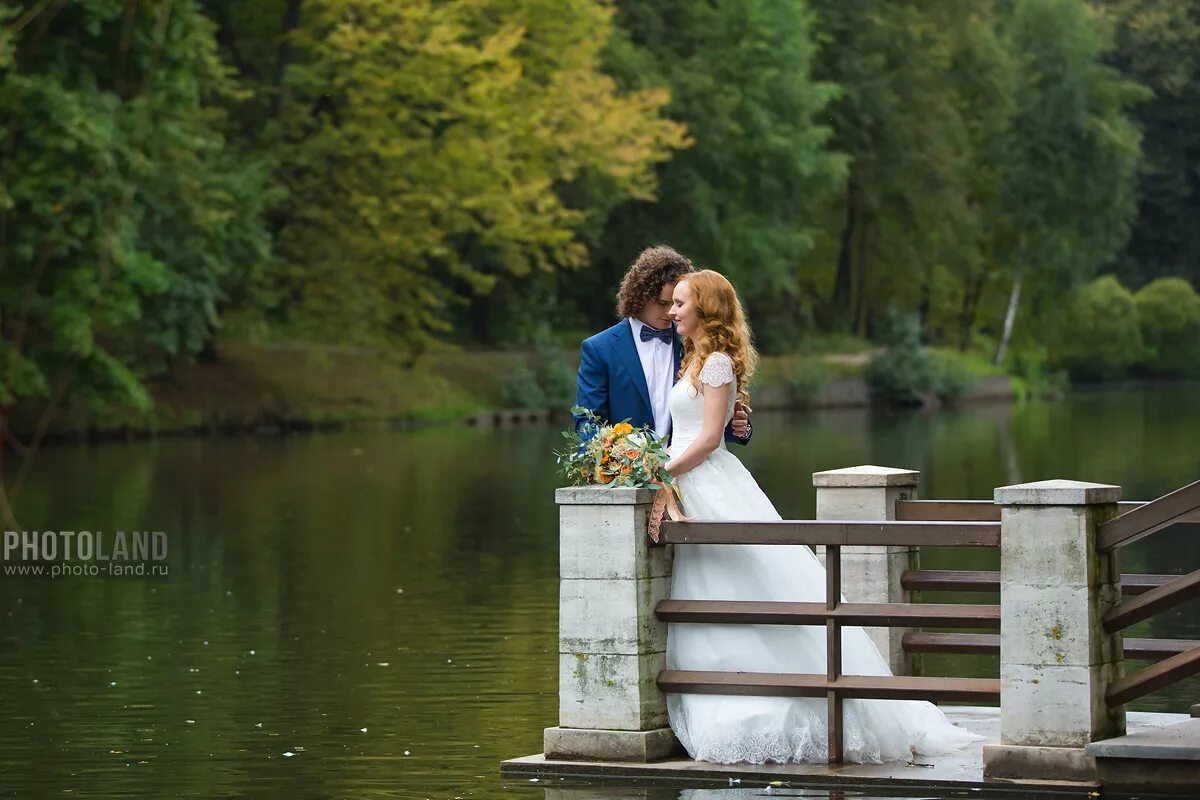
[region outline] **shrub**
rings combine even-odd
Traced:
[[[1112,379],[1122,377],[1143,358],[1144,348],[1137,310],[1132,294],[1112,275],[1099,278],[1085,286],[1071,304],[1066,315],[1067,326],[1054,349],[1054,357],[1074,378],[1091,379]]]
[[[802,361],[793,370],[787,381],[790,401],[795,407],[807,407],[812,405],[820,396],[826,381],[826,372],[819,364],[809,361]]]
[[[536,355],[535,378],[545,397],[545,408],[568,409],[574,404],[576,393],[576,374],[564,356],[564,351],[551,341],[543,339],[537,342],[535,351]]]
[[[535,372],[526,365],[522,364],[516,367],[501,389],[501,403],[506,408],[520,408],[543,409],[548,407],[545,393],[537,380]]]
[[[953,403],[959,400],[971,390],[975,383],[975,377],[966,366],[956,361],[950,360],[936,363],[934,391],[942,400],[948,403]]]
[[[1036,345],[1030,345],[1018,349],[1010,350],[1006,362],[1007,371],[1014,376],[1015,387],[1019,395],[1030,398],[1060,398],[1069,386],[1069,377],[1064,370],[1052,368],[1046,347]]]
[[[1161,278],[1146,285],[1134,295],[1145,351],[1142,364],[1148,374],[1167,377],[1194,376],[1200,374],[1200,299],[1189,282],[1180,278]]]
[[[549,328],[542,325],[532,335],[534,354],[530,365],[519,365],[502,388],[501,399],[504,405],[511,408],[558,409],[568,409],[574,402],[576,390],[575,374]]]
[[[920,341],[920,323],[915,315],[889,312],[882,327],[882,338],[888,348],[871,361],[867,368],[866,375],[874,397],[885,404],[901,406],[917,406],[925,404],[930,396],[936,393],[939,386],[941,371],[935,360],[922,349]]]

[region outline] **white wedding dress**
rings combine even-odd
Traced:
[[[718,763],[825,762],[827,755],[825,699],[681,694],[667,695],[670,726],[693,759]],[[683,545],[676,546],[671,593],[673,599],[825,602],[825,570],[808,546],[792,545]],[[666,661],[668,669],[710,671],[826,674],[825,627],[676,623],[669,626]],[[950,723],[934,704],[918,701],[849,700],[844,705],[844,740],[846,761],[877,763],[910,758],[914,750],[928,756],[955,751],[980,737]],[[782,519],[749,472],[723,443],[701,463],[678,479],[686,516],[698,520],[767,521]],[[679,457],[701,433],[704,401],[686,374],[674,386],[669,397],[673,431],[670,455]],[[842,628],[844,675],[886,675],[891,673],[876,647],[861,627]],[[699,373],[701,383],[717,386],[733,383],[725,425],[732,417],[737,388],[732,363],[725,353],[710,354]]]

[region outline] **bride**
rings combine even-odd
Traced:
[[[732,284],[717,272],[705,270],[684,275],[674,290],[670,315],[684,341],[684,358],[669,400],[673,431],[668,471],[677,479],[688,518],[698,520],[769,521],[782,519],[740,460],[725,449],[723,433],[737,400],[748,406],[747,385],[757,362],[743,310]],[[670,726],[693,759],[718,763],[824,761],[828,753],[824,699],[680,694],[667,695]],[[794,545],[689,545],[676,547],[671,593],[674,599],[824,602],[825,571],[809,547]],[[668,626],[667,669],[825,674],[824,627],[677,623]],[[954,751],[979,737],[950,723],[932,703],[915,701],[847,700],[844,706],[845,760],[874,763],[910,758],[913,753],[933,755]],[[843,674],[889,675],[887,664],[861,627],[843,627]]]

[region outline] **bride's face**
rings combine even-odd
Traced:
[[[681,336],[690,337],[699,327],[699,318],[692,291],[687,281],[680,281],[675,287],[672,297],[672,306],[669,313],[670,318],[676,323],[677,331]]]

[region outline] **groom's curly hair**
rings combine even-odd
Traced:
[[[665,284],[677,282],[681,276],[696,271],[692,262],[672,248],[665,245],[656,245],[643,250],[623,278],[617,293],[616,313],[620,317],[636,317],[641,313],[647,303],[658,296]]]

